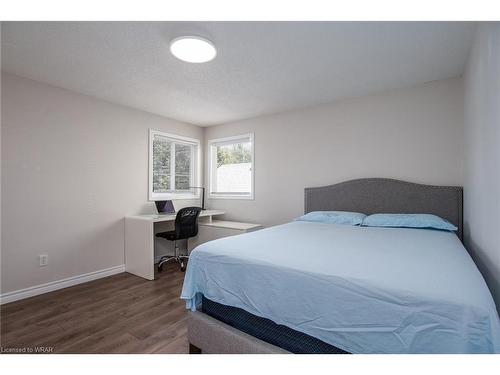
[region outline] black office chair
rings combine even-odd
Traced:
[[[180,255],[178,246],[177,245],[177,240],[186,239],[196,236],[198,232],[198,218],[202,209],[199,207],[186,207],[179,210],[176,216],[175,223],[175,230],[165,232],[157,233],[156,237],[164,238],[170,241],[174,241],[175,252],[173,256],[163,256],[158,263],[158,272],[162,272],[163,264],[171,260],[177,261],[181,267],[181,271],[185,272],[185,266],[184,259],[188,259],[190,255]]]

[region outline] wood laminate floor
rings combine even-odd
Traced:
[[[0,315],[1,324],[0,343],[4,353],[12,348],[25,348],[34,352],[41,347],[49,352],[60,353],[188,353],[188,347],[185,303],[179,299],[184,275],[179,269],[177,264],[170,263],[154,282],[127,273],[123,273],[1,306]]]

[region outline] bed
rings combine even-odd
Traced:
[[[447,219],[458,227],[457,233],[425,229],[362,227],[297,221],[238,236],[221,239],[203,244],[192,252],[181,296],[190,310],[188,320],[188,338],[193,352],[222,353],[492,353],[500,352],[500,323],[491,295],[482,277],[462,244],[462,190],[458,187],[427,186],[389,179],[361,179],[324,187],[305,189],[305,212],[324,210],[358,211],[368,214],[384,212],[399,213],[432,213]]]

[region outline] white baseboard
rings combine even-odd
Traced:
[[[125,265],[121,265],[76,276],[31,287],[15,291],[4,293],[0,295],[0,304],[4,304],[15,301],[50,292],[101,278],[125,272]]]

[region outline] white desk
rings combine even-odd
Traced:
[[[170,222],[174,223],[176,214],[168,215],[159,215],[154,214],[150,215],[137,215],[125,217],[125,271],[150,280],[154,280],[154,269],[155,251],[154,247],[155,241],[155,223]],[[225,214],[222,210],[205,210],[200,213],[200,222],[212,222],[212,216]]]
[[[188,251],[192,250],[200,244],[220,238],[246,233],[258,230],[262,228],[261,224],[247,223],[230,221],[212,220],[213,221],[200,223],[199,228],[198,235],[190,240],[188,243]]]

